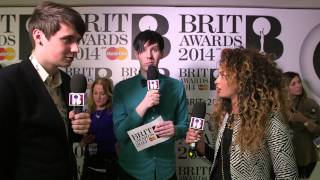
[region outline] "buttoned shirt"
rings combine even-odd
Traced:
[[[151,180],[157,179],[162,180],[166,180],[173,176],[176,170],[175,141],[177,139],[185,137],[188,126],[187,100],[185,91],[182,82],[172,78],[161,75],[159,75],[160,85],[160,103],[158,106],[158,111],[153,111],[151,107],[142,118],[140,117],[135,110],[138,105],[143,99],[147,92],[147,87],[141,85],[142,76],[139,74],[129,79],[119,82],[115,87],[113,101],[113,115],[114,129],[117,139],[120,144],[119,159],[120,166],[128,173],[132,176],[138,179]],[[150,122],[159,115],[161,115],[164,120],[172,120],[175,126],[176,130],[175,136],[166,141],[138,152],[131,141],[127,133],[129,130]]]
[[[66,105],[63,100],[60,87],[62,83],[62,81],[60,71],[55,71],[57,72],[53,74],[49,74],[39,62],[32,54],[30,57],[31,61],[45,85],[49,93],[59,112],[64,122],[67,135],[68,136],[67,109]]]

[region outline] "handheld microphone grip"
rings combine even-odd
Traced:
[[[188,152],[188,156],[191,158],[195,158],[196,156],[196,147],[195,149],[196,143],[192,143],[188,146],[190,146]]]
[[[74,105],[73,110],[75,113],[76,114],[83,112],[83,107],[81,106],[75,106]]]
[[[190,121],[190,126],[188,127],[197,130],[204,130],[205,117],[206,111],[206,104],[203,102],[198,103],[194,104]],[[190,146],[188,153],[188,155],[190,158],[194,158],[196,155],[196,143],[194,142],[195,143],[191,143]]]
[[[150,65],[149,67],[148,65],[147,76],[147,87],[148,91],[151,90],[159,90],[160,88],[160,83],[158,79],[159,72],[158,71],[157,67],[156,67],[152,65]],[[159,115],[159,105],[155,105],[157,106],[152,107],[152,111],[153,111],[157,114]]]
[[[190,148],[191,150],[195,150],[196,143],[194,142],[190,144]]]
[[[71,93],[69,93],[69,106],[73,106],[73,109],[76,114],[82,112],[83,112],[83,110],[85,99],[85,94],[87,87],[87,82],[86,77],[82,74],[78,74],[71,77],[70,83]]]

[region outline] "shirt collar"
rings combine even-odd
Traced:
[[[31,62],[35,68],[41,78],[44,83],[50,75],[39,62],[32,54],[29,58],[31,61]],[[61,76],[60,71],[56,71],[58,72],[52,75],[54,76],[53,82],[54,86],[58,86],[62,84]]]
[[[148,79],[144,78],[140,70],[139,69],[139,74],[138,74],[141,80],[146,80]],[[164,75],[159,72],[158,77],[159,80],[164,78]]]

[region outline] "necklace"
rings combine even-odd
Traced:
[[[95,116],[98,120],[101,116],[102,115],[98,115],[96,112]]]
[[[103,113],[103,109],[102,111],[96,111],[95,113],[95,117],[98,119],[100,119]]]

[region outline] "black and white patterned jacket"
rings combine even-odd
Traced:
[[[288,127],[282,120],[281,113],[276,112],[269,115],[270,120],[266,129],[266,137],[264,141],[261,149],[253,154],[248,152],[241,152],[239,145],[235,143],[235,140],[238,135],[238,131],[240,127],[240,120],[238,119],[235,120],[235,124],[232,136],[232,142],[230,148],[230,170],[232,179],[243,180],[269,180],[273,178],[272,175],[273,173],[276,179],[287,180],[298,179],[298,173],[294,155],[292,142],[289,134]],[[220,144],[221,140],[229,115],[227,114],[224,118],[224,120],[218,132],[215,143],[215,150],[219,149]],[[214,151],[214,156],[211,172],[216,164],[217,151]]]

